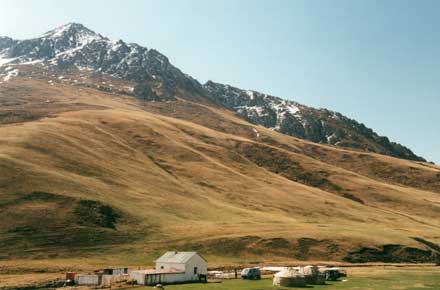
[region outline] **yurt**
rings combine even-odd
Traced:
[[[300,272],[304,275],[307,284],[318,285],[324,285],[325,283],[325,274],[319,271],[319,268],[316,266],[309,266],[311,265],[303,267]]]
[[[306,285],[306,281],[304,275],[301,273],[296,269],[291,268],[287,268],[274,275],[273,281],[273,285],[275,286],[286,287],[305,287]]]

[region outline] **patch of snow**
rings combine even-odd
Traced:
[[[327,143],[330,144],[331,144],[331,142],[332,138],[336,137],[335,133],[334,133],[330,135],[327,135],[326,137]]]
[[[5,58],[4,56],[0,55],[0,67],[13,61],[17,59],[18,58]]]
[[[19,70],[17,69],[12,69],[14,70],[9,70],[6,75],[3,79],[4,83],[5,82],[9,81],[12,77],[14,77],[18,76]]]
[[[72,25],[70,22],[69,24],[65,25],[64,25],[46,33],[41,36],[46,37],[48,37],[47,36],[56,38],[62,36],[64,32],[68,30]]]
[[[134,92],[134,87],[125,87],[123,88],[130,92]]]
[[[293,115],[299,112],[299,108],[291,104],[289,104],[288,106],[287,104],[287,108],[286,106],[288,112]]]
[[[246,93],[250,98],[252,101],[254,98],[254,92],[252,91],[248,91],[250,90],[246,91]]]
[[[80,30],[75,32],[76,40],[79,45],[86,44],[84,43],[89,43],[95,40],[100,40],[105,38],[98,34],[97,34],[90,30],[84,27]],[[42,38],[58,39],[65,36],[74,24],[75,23],[69,23],[69,24],[59,27],[42,35]],[[69,39],[72,43],[75,40],[71,35]]]
[[[110,51],[117,51],[122,45],[122,40],[117,40],[119,41],[111,41],[110,43],[111,47],[110,45]]]
[[[254,113],[258,116],[263,116],[268,115],[264,112],[264,108],[259,106],[238,106],[234,108],[240,113],[241,113],[245,111],[249,113],[249,112]]]
[[[332,116],[331,114],[331,118],[336,120],[340,120],[340,116],[335,112],[331,112]]]
[[[44,61],[40,59],[36,59],[36,60],[29,61],[21,63],[19,64],[26,65],[33,65],[38,64],[43,62]]]
[[[260,136],[260,133],[259,132],[256,128],[252,128],[254,132],[255,133],[257,138],[261,137]]]
[[[291,114],[292,115],[294,115],[300,111],[299,108],[292,103],[281,99],[275,99],[277,100],[272,100],[270,103],[270,105],[275,111],[280,113],[285,112],[287,112]]]

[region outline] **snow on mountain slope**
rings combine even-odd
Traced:
[[[77,69],[106,74],[115,77],[137,82],[142,85],[135,90],[139,97],[149,100],[173,100],[178,85],[192,87],[201,86],[192,78],[184,74],[170,63],[167,57],[153,49],[149,49],[133,43],[128,44],[121,40],[113,41],[77,23],[69,23],[46,33],[37,38],[19,41],[4,38],[0,43],[0,64],[38,64],[43,67],[55,67],[61,69]]]
[[[419,161],[426,161],[423,158],[416,155],[409,149],[399,144],[392,142],[386,137],[380,136],[372,130],[354,120],[348,118],[339,113],[330,111],[326,109],[316,109],[299,104],[295,102],[253,91],[244,90],[227,85],[216,83],[209,80],[204,86],[210,93],[212,99],[216,102],[230,109],[235,111],[244,118],[255,124],[259,124],[285,134],[319,143],[327,144],[365,150],[401,158]]]

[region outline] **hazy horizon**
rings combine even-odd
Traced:
[[[133,1],[105,1],[61,3],[57,1],[7,1],[0,3],[0,35],[21,39],[36,37],[51,29],[70,22],[78,22],[99,33],[112,39],[121,39],[159,50],[168,57],[175,66],[202,82],[210,80],[291,99],[309,106],[325,108],[336,111],[353,118],[392,140],[408,147],[415,153],[440,164],[440,135],[438,131],[440,102],[440,77],[439,66],[440,36],[435,31],[440,21],[437,16],[440,9],[440,3],[433,1],[414,2],[410,1],[281,1],[274,2],[258,1],[160,1],[144,1],[140,3]]]

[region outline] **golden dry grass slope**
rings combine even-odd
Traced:
[[[180,91],[176,102],[143,102],[128,96],[109,93],[91,87],[75,85],[64,80],[48,83],[47,79],[18,77],[0,85],[0,255],[2,259],[85,256],[92,255],[153,255],[165,249],[196,249],[210,257],[222,257],[226,259],[306,259],[364,261],[433,261],[440,242],[440,168],[430,164],[419,163],[373,154],[316,144],[291,137],[248,123],[226,110]]]

